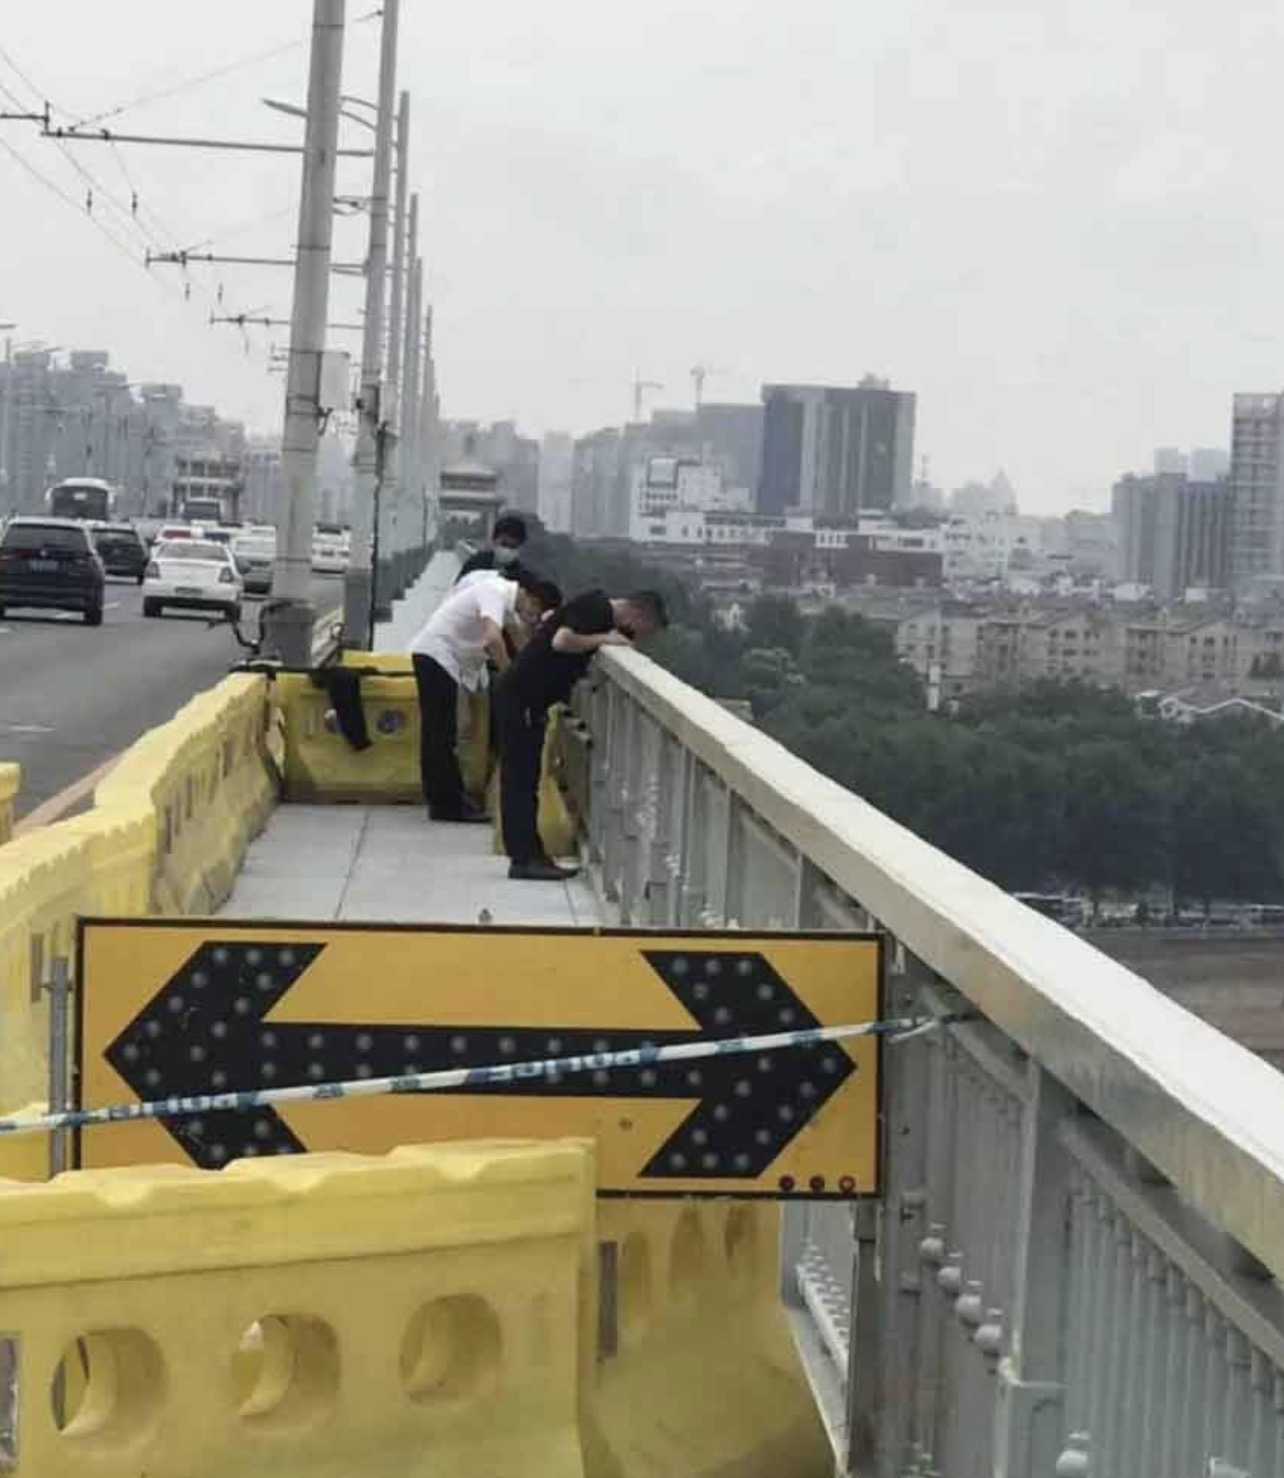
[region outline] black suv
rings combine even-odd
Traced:
[[[94,526],[92,535],[96,549],[108,575],[129,577],[142,585],[148,560],[147,549],[134,526],[127,524],[100,524]]]
[[[54,518],[14,518],[0,536],[0,617],[7,608],[33,607],[82,611],[86,625],[96,626],[102,624],[105,580],[105,569],[93,545],[88,525],[70,520]]]

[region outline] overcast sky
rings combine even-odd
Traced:
[[[950,0],[824,0],[619,3],[615,0],[403,0],[402,74],[414,106],[412,182],[422,191],[444,413],[582,431],[628,417],[634,371],[665,384],[656,404],[689,405],[693,363],[712,365],[707,398],[756,400],[763,380],[852,383],[869,370],[918,393],[918,453],[947,488],[1005,466],[1029,512],[1104,505],[1117,472],[1146,465],[1156,443],[1226,445],[1231,392],[1284,384],[1279,264],[1284,260],[1284,201],[1278,163],[1284,72],[1284,11],[1201,0],[1025,0],[1003,9]],[[194,268],[190,303],[172,267],[147,275],[85,218],[85,179],[30,127],[4,123],[0,137],[78,203],[63,204],[0,148],[0,318],[20,321],[19,338],[107,349],[133,379],[167,379],[261,428],[278,423],[281,382],[263,371],[271,333],[207,327],[212,295],[222,282],[226,308],[290,312],[287,272]],[[151,0],[11,4],[0,37],[0,84],[27,102],[14,62],[65,115],[88,117],[277,46],[289,49],[112,117],[119,129],[287,139],[302,127],[261,107],[260,96],[304,97],[309,0],[222,0],[216,8]],[[285,255],[291,248],[298,183],[293,159],[83,145],[73,155],[99,182],[93,215],[141,257],[143,234],[102,197],[136,192],[154,244]],[[345,91],[373,94],[378,38],[372,0],[351,0]],[[360,259],[364,224],[340,223],[335,254]],[[353,317],[361,285],[336,287],[334,315]],[[348,161],[340,185],[359,192],[367,164]]]

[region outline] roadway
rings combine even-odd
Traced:
[[[0,760],[17,761],[24,767],[18,812],[24,815],[111,759],[148,729],[166,720],[192,695],[218,681],[243,654],[226,626],[209,627],[210,615],[177,612],[149,620],[141,614],[141,591],[135,584],[108,580],[103,626],[87,628],[77,615],[14,611],[0,618]],[[319,612],[326,613],[342,603],[342,579],[314,576],[311,594]],[[246,602],[246,630],[255,628],[257,602]]]

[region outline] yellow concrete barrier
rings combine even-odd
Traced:
[[[272,701],[283,714],[285,745],[284,796],[291,802],[418,802],[422,800],[419,772],[419,715],[414,678],[394,669],[393,662],[379,655],[378,662],[390,675],[363,677],[360,690],[371,744],[365,751],[354,751],[336,728],[326,723],[326,713],[332,706],[328,694],[303,674],[281,674],[272,684]]]
[[[227,897],[248,843],[261,829],[275,801],[275,789],[265,747],[267,713],[264,679],[238,674],[193,698],[170,722],[151,731],[130,748],[96,790],[96,806],[108,811],[115,808],[148,817],[155,831],[154,909],[162,913],[211,913]]]
[[[0,846],[11,839],[15,822],[16,804],[21,782],[21,767],[15,763],[0,762]]]
[[[304,674],[281,674],[272,684],[272,702],[281,716],[285,747],[284,797],[291,802],[423,803],[419,758],[420,726],[417,691],[408,654],[346,653],[345,665],[361,667],[377,666],[379,674],[362,677],[361,695],[371,747],[355,752],[325,715],[332,706],[329,696]],[[460,761],[468,790],[480,794],[488,768],[486,727],[470,703],[460,734]]]
[[[0,1186],[0,1352],[7,1338],[16,1386],[16,1478],[349,1478],[437,1478],[586,1478],[578,1423],[593,1334],[591,1149],[580,1142],[480,1144],[403,1149],[379,1158],[324,1154],[238,1162],[219,1174],[172,1167],[73,1173],[40,1187]],[[5,1383],[0,1380],[0,1433],[5,1432]]]
[[[831,1478],[835,1463],[795,1351],[779,1295],[779,1206],[749,1202],[608,1200],[598,1204],[598,1235],[604,1248],[600,1330],[602,1349],[591,1410],[583,1426],[590,1478]]]
[[[0,1110],[43,1097],[47,1090],[48,1013],[42,986],[53,958],[72,957],[77,916],[212,911],[225,898],[250,838],[260,829],[274,801],[274,781],[264,742],[267,714],[266,681],[262,678],[238,674],[192,700],[170,722],[151,731],[130,748],[96,790],[92,811],[27,833],[0,847]]]
[[[12,1137],[0,1137],[0,1184],[7,1180],[38,1182],[47,1180],[51,1172],[50,1154],[51,1142],[47,1135],[32,1134]],[[40,1118],[48,1112],[48,1102],[42,1101],[29,1104],[20,1109],[5,1111],[5,1117],[21,1120]]]

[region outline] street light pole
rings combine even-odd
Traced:
[[[399,432],[402,332],[407,224],[406,214],[408,183],[409,129],[409,93],[403,90],[400,94],[396,144],[397,180],[392,282],[388,334],[386,397],[383,416],[384,432],[384,474],[379,494],[377,548],[377,558],[374,573],[374,607],[377,620],[391,615],[391,604],[397,593],[394,589],[391,558],[395,543],[396,516],[399,493],[397,470],[397,440]]]
[[[286,498],[280,526],[273,584],[274,600],[266,615],[265,647],[291,666],[310,666],[314,609],[309,596],[318,443],[321,427],[320,380],[328,310],[340,86],[344,33],[345,0],[314,0],[312,45],[286,393],[282,453]]]
[[[373,521],[379,473],[378,435],[381,416],[382,334],[384,316],[388,226],[399,0],[384,0],[372,194],[369,203],[369,227],[358,427],[354,456],[354,500],[351,521],[351,551],[344,587],[344,644],[350,648],[369,649],[372,637],[369,625],[371,602]]]
[[[416,468],[415,428],[417,421],[417,310],[415,292],[415,273],[418,260],[419,196],[416,192],[411,196],[406,261],[407,278],[403,330],[403,382],[400,411],[399,470],[398,474],[400,502],[394,569],[395,588],[400,595],[409,583],[409,556],[419,524],[414,511]]]
[[[419,427],[420,431],[420,457],[424,490],[423,537],[425,556],[431,538],[435,538],[439,475],[438,461],[439,447],[437,420],[437,399],[433,350],[433,311],[430,303],[424,313],[421,372],[422,392]]]

